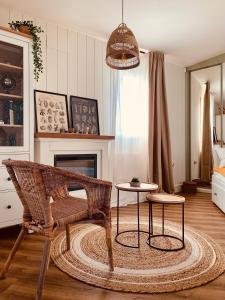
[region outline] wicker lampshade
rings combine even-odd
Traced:
[[[108,41],[107,46],[106,57],[106,61],[107,65],[114,69],[124,70],[134,68],[140,64],[139,51],[138,45],[135,37],[132,31],[127,27],[125,23],[122,22],[112,33]]]

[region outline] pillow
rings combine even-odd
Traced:
[[[219,167],[220,160],[216,152],[216,148],[217,149],[221,146],[217,145],[213,145],[213,152],[212,150],[213,158],[213,165]]]
[[[218,148],[215,148],[215,150],[217,154],[220,161],[225,159],[225,148],[220,148],[222,147]]]

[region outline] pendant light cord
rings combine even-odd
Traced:
[[[122,0],[122,23],[124,23],[124,0]]]

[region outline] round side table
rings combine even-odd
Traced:
[[[139,248],[140,246],[140,232],[148,233],[150,232],[140,230],[140,217],[139,198],[139,193],[142,192],[150,192],[157,191],[158,187],[158,185],[153,183],[151,184],[145,183],[141,183],[141,187],[132,187],[131,188],[130,183],[119,183],[121,184],[116,184],[115,187],[117,190],[117,233],[115,239],[116,242],[123,246],[131,248]],[[119,231],[119,200],[119,195],[120,191],[136,192],[137,194],[137,228],[138,229],[134,230]],[[118,240],[118,236],[125,233],[129,233],[130,232],[137,232],[138,238],[138,240],[137,245],[133,246],[124,243]]]
[[[147,195],[146,199],[148,200],[149,204],[149,217],[150,215],[149,224],[149,235],[148,242],[149,246],[155,249],[163,251],[176,251],[181,250],[185,248],[184,233],[184,210],[185,198],[181,196],[166,194],[158,193],[160,194],[151,195]],[[181,238],[170,234],[165,234],[165,213],[164,209],[165,205],[181,205],[182,207],[182,224],[181,228],[182,236]],[[154,234],[153,231],[153,204],[156,204],[154,203],[161,204],[162,206],[162,233],[160,234]],[[151,244],[151,240],[153,239],[157,240],[160,237],[166,237],[171,239],[180,241],[181,245],[174,248],[169,249],[167,248],[163,248],[159,246],[155,246]]]

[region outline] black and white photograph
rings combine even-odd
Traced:
[[[72,127],[74,128],[74,132],[76,133],[85,134],[92,134],[99,135],[100,133],[99,126],[98,109],[98,105],[97,100],[75,96],[70,96],[71,114]]]

